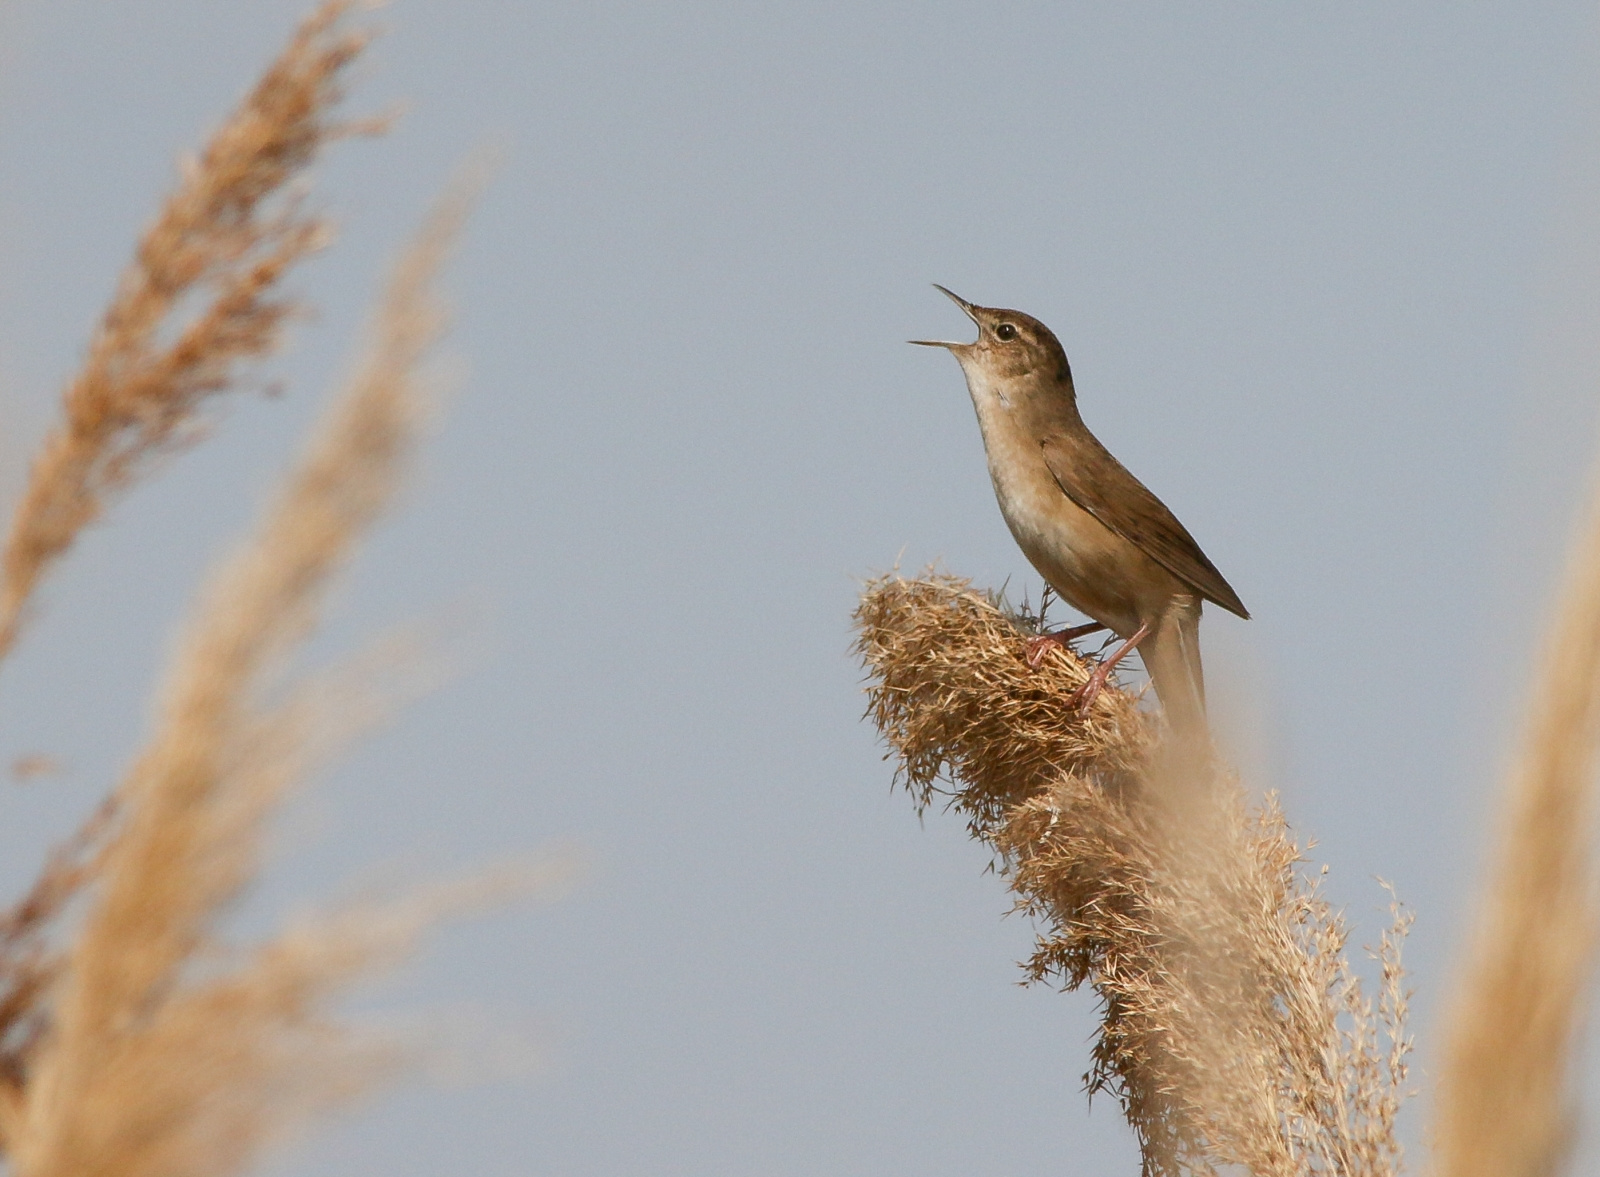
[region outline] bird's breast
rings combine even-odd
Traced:
[[[1017,426],[1003,406],[995,404],[987,414],[980,404],[979,413],[991,478],[1001,512],[1015,540],[1033,566],[1068,604],[1125,636],[1135,631],[1159,600],[1172,593],[1171,576],[1129,541],[1113,532],[1063,492],[1045,462],[1038,442]]]

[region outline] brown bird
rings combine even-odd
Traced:
[[[1080,417],[1068,360],[1058,339],[1043,323],[1021,312],[976,306],[938,286],[980,329],[976,342],[911,341],[950,350],[962,366],[981,429],[991,477],[1002,514],[1025,556],[1063,600],[1095,621],[1030,639],[1027,658],[1035,667],[1052,646],[1107,627],[1125,640],[1095,671],[1076,699],[1086,712],[1117,663],[1138,647],[1175,733],[1204,732],[1205,699],[1197,630],[1203,601],[1208,600],[1248,620],[1244,604],[1177,518],[1094,437]]]

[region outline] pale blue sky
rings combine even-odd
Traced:
[[[487,141],[506,156],[448,281],[460,316],[449,348],[467,370],[407,501],[355,570],[319,654],[345,649],[392,622],[464,607],[475,617],[468,673],[359,753],[296,809],[260,909],[305,901],[386,868],[437,874],[520,848],[576,842],[590,867],[565,899],[448,933],[387,1004],[507,1018],[542,1044],[543,1068],[507,1082],[403,1090],[279,1162],[282,1174],[840,1175],[1135,1172],[1132,1145],[1109,1101],[1083,1110],[1092,1000],[1015,986],[1030,935],[956,820],[935,813],[920,827],[865,725],[848,641],[857,577],[935,559],[986,584],[1038,585],[998,518],[957,366],[901,341],[965,329],[930,283],[1040,316],[1067,345],[1088,423],[1186,522],[1256,615],[1249,624],[1212,611],[1203,631],[1220,717],[1261,787],[1277,787],[1365,938],[1377,935],[1381,874],[1412,904],[1421,1072],[1483,845],[1488,789],[1505,753],[1542,607],[1593,446],[1600,269],[1595,17],[1590,4],[594,3],[399,0],[358,79],[352,109],[409,108],[392,138],[340,146],[318,188],[344,239],[300,281],[321,312],[274,370],[288,395],[236,400],[213,438],[119,508],[47,590],[41,620],[0,679],[0,759],[39,749],[67,762],[67,776],[0,795],[0,882],[16,887],[138,747],[152,679],[198,575],[250,518],[333,379],[386,258],[466,151]],[[188,150],[275,50],[305,6],[280,0],[11,0],[0,13],[0,372],[9,488],[138,232]]]

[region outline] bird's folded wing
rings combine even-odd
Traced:
[[[1171,511],[1085,429],[1078,437],[1055,433],[1041,442],[1044,459],[1058,486],[1071,500],[1210,601],[1248,620],[1249,614],[1235,592]]]

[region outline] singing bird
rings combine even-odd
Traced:
[[[1027,658],[1035,668],[1051,646],[1106,628],[1118,634],[1123,643],[1098,666],[1076,700],[1086,712],[1114,668],[1131,650],[1139,649],[1174,732],[1190,734],[1205,731],[1205,698],[1197,629],[1204,600],[1249,619],[1242,601],[1175,516],[1092,435],[1080,416],[1068,360],[1056,336],[1037,319],[1017,311],[976,306],[939,286],[977,325],[979,336],[973,344],[927,340],[911,342],[948,349],[961,364],[981,429],[993,486],[1005,521],[1024,554],[1057,595],[1094,622],[1030,639]]]

